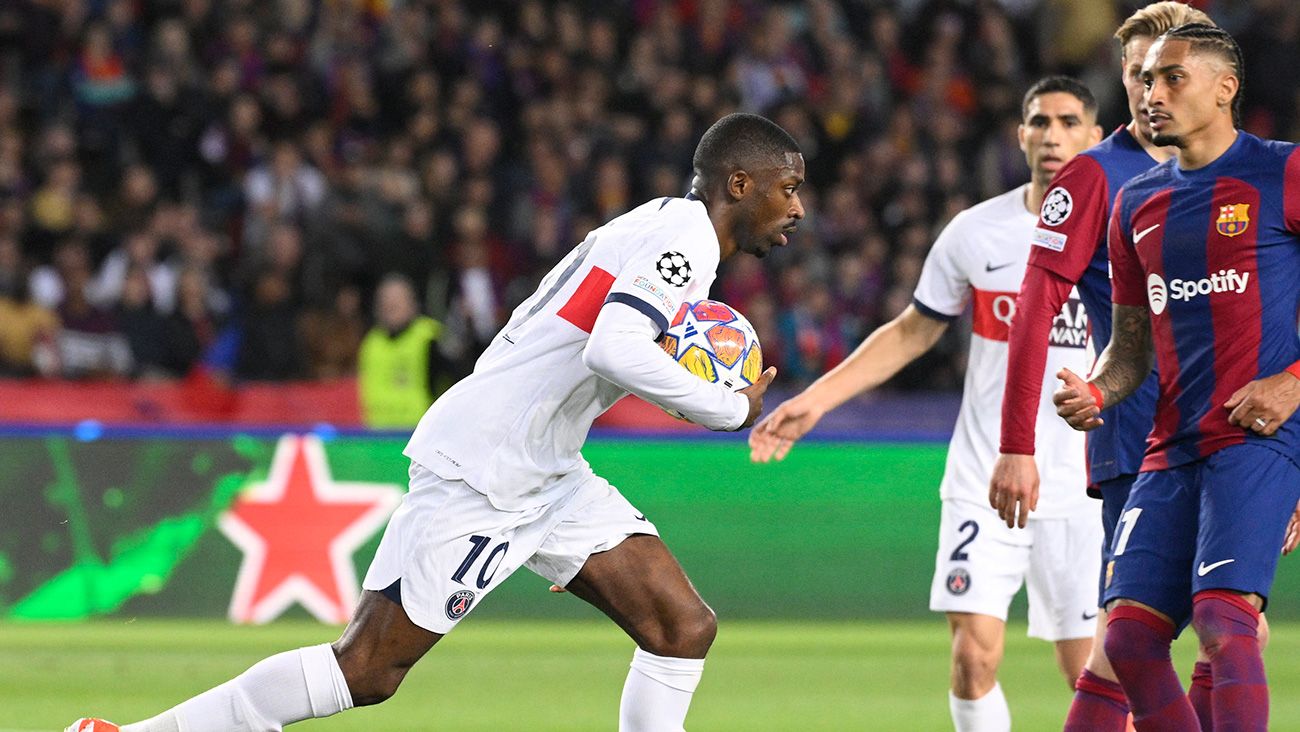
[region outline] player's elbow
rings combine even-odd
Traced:
[[[613,376],[617,370],[617,360],[614,356],[615,349],[607,347],[590,339],[582,354],[582,361],[585,366],[594,373],[608,380],[614,380]]]

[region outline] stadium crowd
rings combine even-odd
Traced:
[[[176,378],[203,366],[242,379],[326,378],[355,373],[379,283],[395,272],[411,283],[418,309],[437,320],[441,368],[462,371],[549,267],[592,228],[649,198],[685,193],[695,139],[719,116],[738,109],[766,114],[798,138],[807,161],[808,185],[801,191],[810,214],[786,250],[727,263],[713,292],[749,316],[786,384],[810,380],[843,358],[864,335],[905,308],[934,235],[956,212],[1028,179],[1016,141],[1020,95],[1043,72],[1072,72],[1091,84],[1110,128],[1125,118],[1112,31],[1134,3],[1009,0],[936,1],[578,0],[505,2],[426,0],[17,0],[0,6],[0,375]],[[1199,3],[1247,47],[1246,128],[1263,136],[1300,140],[1300,77],[1288,71],[1300,55],[1300,4],[1287,0]],[[897,386],[942,389],[960,386],[964,347],[957,327],[949,341],[895,379]]]

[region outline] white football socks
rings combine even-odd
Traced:
[[[995,683],[992,689],[981,698],[973,700],[959,699],[950,690],[949,695],[950,712],[956,732],[1008,732],[1011,728],[1010,711],[999,683]]]
[[[122,726],[122,732],[280,732],[282,726],[305,719],[329,716],[353,707],[352,698],[329,643],[282,653],[262,660],[234,679],[201,694],[149,720]]]
[[[621,698],[619,732],[683,732],[686,715],[694,692],[702,675],[704,660],[655,656],[638,648],[634,653]]]

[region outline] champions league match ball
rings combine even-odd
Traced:
[[[708,299],[682,305],[670,326],[659,341],[662,348],[686,369],[698,377],[734,390],[742,389],[754,383],[762,373],[762,353],[758,338],[751,324],[738,311],[722,302]],[[675,410],[667,409],[669,414],[680,419],[686,418]]]

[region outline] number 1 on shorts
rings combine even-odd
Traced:
[[[1136,507],[1130,509],[1122,514],[1120,519],[1120,523],[1123,527],[1119,535],[1113,555],[1118,556],[1122,555],[1138,518],[1142,514],[1143,509]]]

